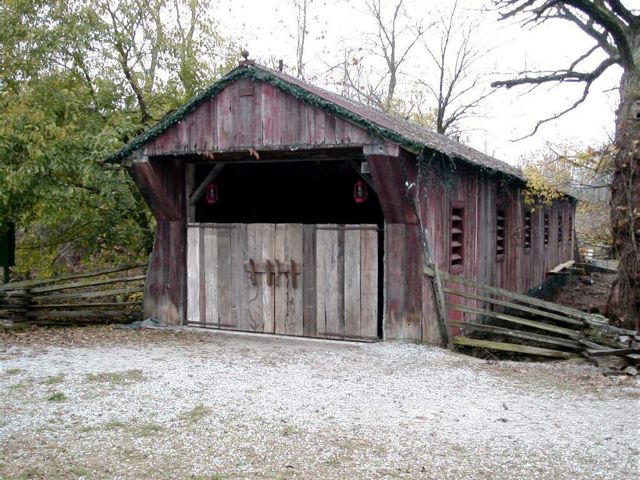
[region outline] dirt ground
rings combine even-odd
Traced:
[[[489,362],[426,346],[382,343],[365,345],[189,331],[126,331],[105,327],[47,330],[0,336],[0,479],[288,479],[638,479],[640,456],[640,388],[636,378],[605,378],[591,366],[567,363],[535,363]]]
[[[611,287],[616,275],[607,273],[593,273],[586,275],[576,275],[569,277],[566,284],[560,288],[553,301],[561,304],[593,313],[604,315]]]

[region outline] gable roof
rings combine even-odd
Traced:
[[[159,136],[172,126],[180,121],[205,101],[215,96],[227,86],[237,80],[244,78],[252,79],[270,84],[277,88],[329,113],[352,122],[383,138],[398,144],[407,150],[417,154],[428,148],[487,170],[501,173],[524,180],[524,176],[519,169],[460,143],[443,135],[439,134],[397,117],[385,113],[310,84],[278,71],[257,65],[247,64],[236,68],[185,104],[168,115],[156,124],[132,140],[120,150],[106,160],[110,162],[116,162],[122,160],[147,143]]]

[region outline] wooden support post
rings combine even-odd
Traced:
[[[167,182],[163,180],[160,169],[153,165],[146,156],[133,159],[129,169],[142,195],[158,221],[170,221],[183,220],[182,207],[173,194],[167,187]],[[182,181],[176,184],[182,189]],[[171,178],[170,181],[177,181],[177,178]]]
[[[349,159],[348,162],[353,169],[360,178],[377,194],[378,193],[377,188],[373,182],[372,178],[368,175],[364,174],[360,171],[360,165],[352,159]]]
[[[189,199],[189,205],[193,205],[201,198],[204,193],[206,189],[208,184],[212,182],[218,175],[224,167],[226,165],[223,163],[217,163],[201,183],[194,191],[191,195]]]
[[[414,194],[417,189],[412,190],[412,184],[402,152],[398,145],[386,142],[385,143],[363,146],[363,153],[371,169],[373,181],[380,193],[379,198],[387,222],[418,224],[420,241],[423,257],[423,268],[429,268],[435,271],[435,275],[430,277],[434,294],[442,346],[453,350],[453,342],[447,322],[445,302],[440,276],[432,256],[429,243],[420,213],[420,209]]]

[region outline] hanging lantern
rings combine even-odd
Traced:
[[[218,192],[217,185],[212,183],[207,185],[206,194],[206,200],[207,204],[217,204],[218,202]]]
[[[365,182],[361,180],[357,180],[354,187],[354,203],[364,203],[367,201],[368,193],[367,188]]]

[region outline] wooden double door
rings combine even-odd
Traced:
[[[376,340],[378,335],[378,233],[376,225],[236,224],[189,224],[187,231],[187,324],[215,328],[304,336],[344,339]]]

